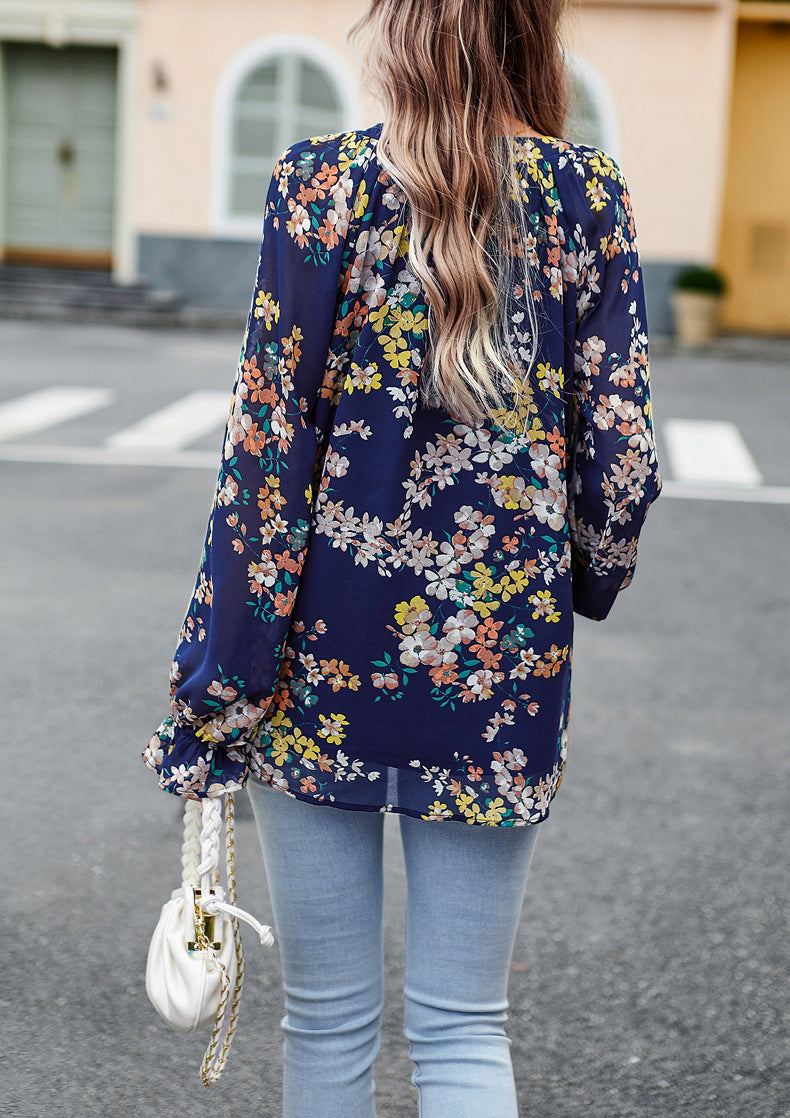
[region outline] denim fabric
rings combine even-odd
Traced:
[[[286,1011],[284,1019],[284,1118],[375,1118],[373,1062],[378,1051],[383,995],[382,923],[384,814],[340,809],[298,800],[254,780],[249,789],[261,841],[282,961]],[[405,1026],[423,1118],[518,1118],[515,1089],[505,1026],[509,969],[537,828],[474,827],[453,822],[424,821],[400,814],[398,818],[404,852],[408,892],[405,919]]]

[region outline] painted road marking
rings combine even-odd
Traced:
[[[230,396],[227,391],[196,391],[146,416],[138,422],[115,433],[106,439],[105,446],[113,450],[141,450],[168,451],[179,450],[213,431],[224,427],[228,418]]]
[[[149,415],[138,422],[109,436],[103,446],[41,445],[0,441],[0,461],[39,464],[196,469],[219,471],[221,451],[192,451],[184,449],[189,443],[226,424],[229,398],[225,391],[196,391]],[[661,424],[672,476],[663,482],[663,496],[674,499],[790,505],[790,487],[766,485],[738,429],[729,422],[672,419]],[[108,404],[114,397],[109,389],[62,388],[41,390],[0,405],[0,440],[10,440],[72,419]]]
[[[662,497],[681,499],[790,505],[790,487],[778,486],[738,486],[690,485],[686,483],[663,480]]]
[[[671,419],[661,425],[674,482],[686,485],[699,486],[713,485],[729,487],[761,487],[763,478],[738,429],[734,424],[726,421]]]
[[[36,464],[205,469],[218,472],[220,464],[220,453],[178,450],[127,450],[102,447],[68,446],[0,445],[0,461]],[[727,502],[790,505],[790,486],[724,486],[706,485],[696,486],[664,479],[662,493],[663,498]]]
[[[108,405],[113,398],[113,393],[107,388],[56,387],[36,391],[0,404],[0,440],[5,441],[16,439],[74,419]]]
[[[0,461],[23,462],[34,464],[52,464],[73,465],[193,468],[218,470],[220,462],[220,453],[178,450],[140,450],[120,448],[80,446],[42,446],[18,444],[14,445],[0,445]]]

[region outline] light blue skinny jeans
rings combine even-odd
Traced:
[[[307,803],[252,780],[249,787],[263,852],[283,970],[286,1014],[284,1018],[284,1118],[375,1118],[373,1063],[379,1048],[383,990],[382,913],[383,891],[383,814]],[[429,821],[398,815],[407,877],[404,998],[405,1022],[421,1118],[518,1118],[509,1040],[505,1032],[508,976],[537,827],[502,828]]]

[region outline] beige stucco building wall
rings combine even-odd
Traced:
[[[226,67],[255,40],[278,35],[305,36],[324,44],[348,69],[350,81],[358,85],[356,61],[345,43],[345,31],[366,6],[359,0],[224,0],[145,0],[140,7],[140,60],[142,81],[138,122],[140,160],[137,183],[137,213],[140,232],[174,235],[212,235],[212,160],[215,156],[215,106],[217,91]],[[157,71],[167,81],[167,88],[159,92],[154,88]],[[374,120],[364,121],[361,108],[359,126]]]
[[[566,40],[570,48],[591,61],[610,85],[618,111],[621,141],[620,162],[632,192],[643,256],[654,261],[698,260],[714,263],[718,245],[727,147],[734,46],[735,0],[688,2],[681,0],[587,0],[568,13]]]
[[[568,9],[565,36],[567,47],[598,70],[613,94],[619,124],[620,160],[634,196],[643,254],[654,261],[715,260],[719,232],[733,54],[734,0],[651,0],[587,0]],[[139,161],[136,186],[138,228],[142,233],[205,236],[219,233],[212,218],[213,161],[217,161],[215,107],[218,87],[227,66],[256,39],[277,35],[305,35],[325,45],[348,71],[348,82],[358,87],[358,63],[345,41],[345,31],[366,6],[363,0],[246,0],[146,0],[140,7],[140,93],[138,109]],[[370,101],[359,100],[354,125],[367,126],[377,118]],[[167,88],[155,89],[157,74]]]

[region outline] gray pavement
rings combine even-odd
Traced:
[[[540,834],[511,977],[511,1032],[522,1114],[562,1118],[786,1118],[789,1112],[787,949],[790,595],[787,504],[661,499],[644,531],[637,577],[604,625],[578,621],[570,759],[564,785]],[[137,755],[166,708],[167,671],[196,568],[214,481],[212,469],[0,461],[3,536],[0,665],[4,702],[1,902],[4,964],[0,1003],[0,1111],[15,1118],[203,1118],[278,1118],[281,1001],[276,951],[264,952],[247,939],[248,975],[238,1037],[221,1085],[206,1093],[197,1078],[202,1038],[180,1038],[159,1022],[144,995],[144,953],[159,907],[178,877],[179,807],[157,790]],[[49,385],[111,386],[117,395],[108,408],[21,440],[26,447],[99,446],[109,433],[196,389],[230,389],[241,335],[164,332],[0,321],[0,402]],[[727,419],[737,423],[769,486],[789,486],[790,366],[744,353],[741,358],[656,356],[654,376],[658,431],[664,417]],[[387,1006],[377,1073],[380,1118],[416,1116],[400,999],[404,879],[395,820],[387,819]],[[267,917],[269,903],[249,809],[242,810],[238,837],[242,904]],[[216,433],[189,448],[219,453]]]

